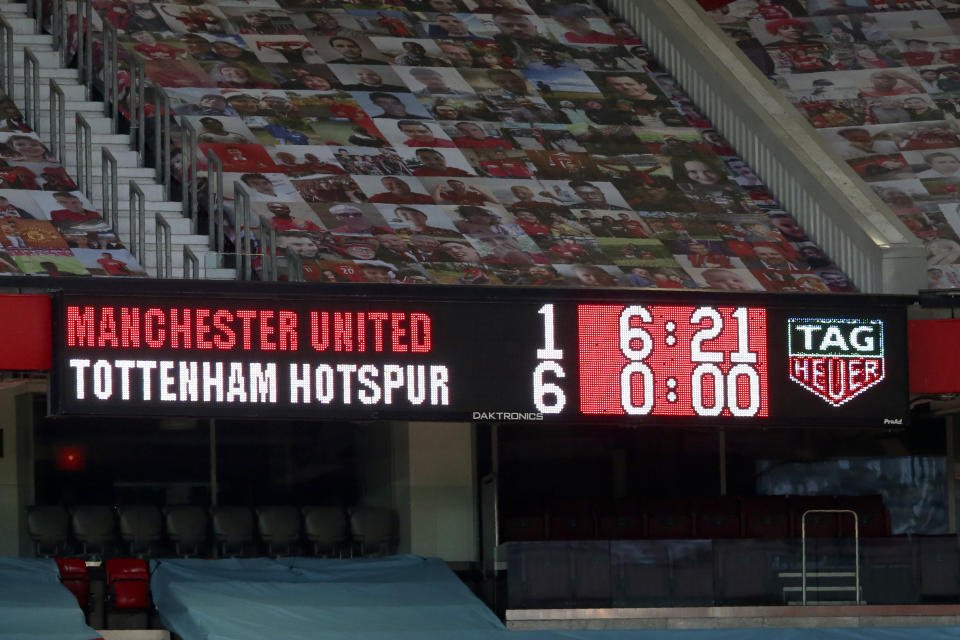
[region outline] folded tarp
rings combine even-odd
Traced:
[[[0,558],[0,640],[89,640],[100,637],[98,633],[87,625],[76,598],[60,581],[58,567],[53,559]]]
[[[377,559],[318,559],[314,558],[195,560],[154,560],[151,581],[154,601],[166,627],[186,640],[260,640],[267,638],[290,640],[328,638],[332,640],[411,638],[457,640],[487,640],[490,631],[505,633],[504,625],[453,573],[442,560],[407,556],[399,556]]]

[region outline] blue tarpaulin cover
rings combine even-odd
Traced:
[[[883,628],[666,630],[568,631],[508,631],[496,616],[439,560],[404,555],[386,558],[337,560],[312,558],[200,560],[154,560],[151,590],[165,626],[188,640],[655,640],[960,640],[960,627]]]
[[[0,558],[0,640],[89,640],[100,637],[98,633],[86,624],[83,614],[74,595],[60,582],[58,568],[54,559]]]

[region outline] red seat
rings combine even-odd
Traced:
[[[113,607],[117,609],[145,609],[150,607],[149,582],[149,574],[146,561],[142,559],[126,558],[119,559],[115,558],[107,561],[106,570],[108,597]]]
[[[90,593],[90,579],[84,559],[78,558],[56,558],[61,581],[75,596],[81,609],[87,611],[89,605]]]

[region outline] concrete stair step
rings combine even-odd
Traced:
[[[44,50],[27,45],[35,56],[40,64],[42,69],[51,69],[49,70],[61,69],[59,52],[50,49]],[[15,74],[22,75],[26,64],[23,53],[15,54]],[[75,68],[70,70],[76,73]],[[20,60],[16,61],[19,56]]]
[[[48,78],[54,78],[58,80],[72,81],[76,82],[79,78],[79,71],[76,69],[59,67],[59,60],[48,67],[41,66],[39,70],[39,77],[42,84],[48,84]],[[14,74],[15,84],[21,84],[24,80],[25,71],[21,63],[15,64],[15,69]]]
[[[26,15],[27,11],[27,5],[24,3],[19,3],[5,2],[0,4],[0,14],[5,16],[14,15]]]
[[[176,212],[160,212],[162,217],[169,225],[173,234],[178,235],[191,235],[191,220],[176,214]],[[118,219],[117,230],[123,237],[128,237],[131,226],[128,211],[121,210],[120,215]],[[153,211],[147,211],[145,217],[145,228],[147,234],[154,234],[156,229],[155,216],[157,212]]]
[[[92,133],[97,134],[111,134],[112,123],[110,118],[101,114],[84,114],[84,118],[90,126]],[[46,134],[50,133],[49,115],[47,118],[39,118],[35,130],[41,134]],[[67,116],[66,121],[66,129],[72,132],[75,128],[75,118]],[[68,133],[68,137],[76,134]],[[125,136],[128,141],[130,136]]]
[[[124,150],[129,150],[129,145],[130,137],[126,134],[114,134],[93,132],[91,136],[91,144],[96,145],[95,151],[99,152],[99,145],[120,145]],[[64,135],[67,146],[72,146],[76,144],[77,138],[75,133],[68,133]]]
[[[15,34],[31,35],[36,33],[36,22],[33,18],[29,17],[25,15],[12,15],[6,16]]]
[[[148,208],[153,201],[163,202],[166,200],[163,193],[163,186],[152,182],[138,181],[138,186],[143,192],[146,202]],[[130,200],[129,195],[129,189],[121,189],[118,184],[118,197],[121,202],[126,202]],[[94,200],[101,198],[99,186],[99,179],[97,179],[94,191]]]
[[[97,144],[92,151],[92,160],[95,165],[100,164],[100,147],[107,147],[113,154],[123,153],[129,150],[129,145],[111,144]],[[64,159],[76,164],[76,146],[72,145],[65,145],[64,155]],[[70,170],[72,174],[76,170]],[[126,189],[126,184],[123,188]]]
[[[15,48],[18,45],[22,46],[45,45],[51,47],[53,46],[53,36],[46,34],[39,34],[31,32],[29,33],[15,33],[13,39]]]
[[[62,81],[58,78],[58,83],[65,96],[68,101],[73,100],[86,101],[85,86],[66,80]],[[17,101],[18,106],[22,106],[25,96],[24,85],[22,81],[22,73],[21,71],[20,81],[14,83],[13,99]],[[50,96],[49,83],[41,80],[39,90],[39,96],[43,103],[41,104],[47,104]]]
[[[156,213],[182,215],[183,206],[180,202],[158,199],[147,199],[145,206],[146,217],[150,218]],[[118,200],[118,205],[121,216],[128,215],[130,200],[121,192],[119,195],[123,197]],[[102,206],[99,182],[95,181],[93,193],[94,197],[90,198],[91,202],[98,207]]]
[[[117,166],[118,189],[123,190],[129,190],[128,181],[132,179],[139,184],[143,183],[148,184],[156,184],[154,170],[150,168],[131,167]],[[94,165],[91,173],[92,177],[99,181],[102,174],[102,167],[99,161],[99,155],[94,158]],[[75,164],[69,162],[65,165],[70,175],[75,176],[78,172]]]

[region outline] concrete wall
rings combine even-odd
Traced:
[[[32,388],[29,382],[13,382],[0,385],[0,434],[2,438],[2,455],[0,459],[0,557],[32,556],[32,545],[27,534],[24,508],[33,503],[34,493],[33,462],[33,431]]]
[[[388,425],[362,425],[358,437],[359,467],[362,503],[371,506],[389,506],[396,511],[398,518],[398,552],[442,558],[449,562],[476,562],[479,557],[479,543],[473,425],[466,423],[409,423],[395,422]]]

